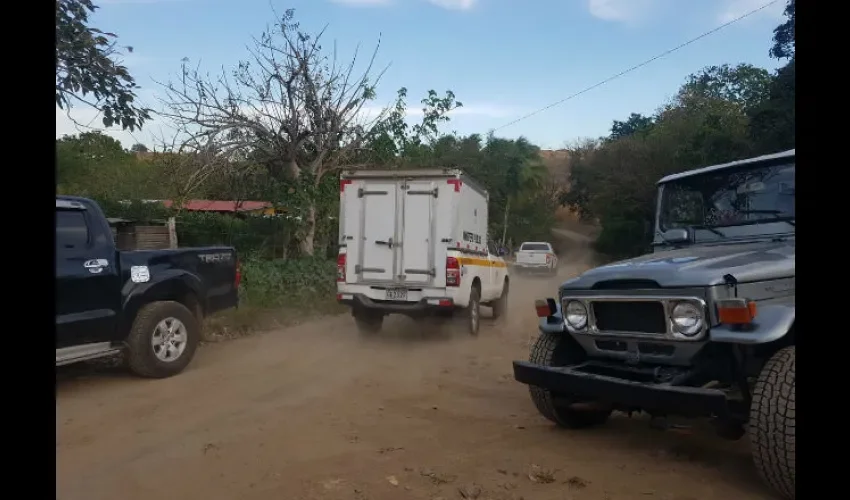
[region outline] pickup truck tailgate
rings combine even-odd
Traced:
[[[549,252],[543,251],[521,251],[516,254],[516,262],[524,264],[537,264],[544,265],[548,263]]]

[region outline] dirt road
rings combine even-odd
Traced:
[[[528,346],[537,329],[531,301],[537,296],[552,295],[559,280],[516,279],[512,288],[511,313],[503,324],[482,324],[480,337],[430,333],[413,321],[394,317],[380,337],[366,342],[357,338],[350,316],[330,317],[304,325],[203,347],[185,373],[167,380],[142,380],[111,371],[57,380],[57,498],[64,500],[202,499],[206,500],[301,499],[380,500],[477,498],[481,500],[646,499],[694,500],[771,498],[756,478],[745,441],[733,443],[718,440],[702,425],[687,434],[649,429],[647,418],[616,415],[607,426],[589,431],[569,431],[555,428],[535,412],[525,387],[512,380],[511,360],[527,357]],[[561,279],[580,270],[570,257],[564,255]]]

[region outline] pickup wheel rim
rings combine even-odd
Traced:
[[[155,355],[160,361],[167,362],[172,362],[178,359],[186,349],[188,337],[186,327],[182,321],[172,317],[164,319],[157,324],[152,335],[151,340],[152,347]]]

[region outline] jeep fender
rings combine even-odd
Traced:
[[[551,333],[553,334],[566,332],[566,328],[561,308],[561,305],[558,300],[555,300],[555,313],[549,316],[542,318],[538,318],[539,322],[539,331],[542,333]]]
[[[757,314],[751,329],[743,330],[724,325],[712,327],[710,331],[710,341],[719,342],[743,344],[762,344],[775,341],[785,336],[793,327],[795,320],[795,302],[775,304],[759,305]]]

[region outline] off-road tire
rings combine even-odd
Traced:
[[[606,422],[612,412],[611,410],[581,409],[572,407],[563,400],[569,400],[569,395],[559,395],[557,403],[554,396],[549,390],[534,386],[529,386],[531,398],[540,414],[554,423],[562,427],[576,429],[600,425]],[[529,362],[543,366],[567,366],[581,362],[585,356],[584,352],[566,334],[541,333],[531,350]]]
[[[780,350],[771,357],[762,369],[754,388],[749,418],[749,437],[756,468],[763,481],[785,499],[795,499],[795,345]]]
[[[376,334],[381,331],[384,319],[382,315],[361,312],[353,314],[358,333],[363,336],[368,336]]]
[[[480,291],[477,286],[473,285],[470,293],[469,302],[464,315],[466,324],[466,328],[469,334],[473,336],[477,336],[480,329],[481,318],[480,311]]]
[[[508,313],[509,283],[510,282],[504,281],[502,292],[499,298],[492,302],[492,317],[495,319],[506,317]]]
[[[126,361],[128,368],[136,375],[148,378],[165,378],[181,373],[192,360],[201,336],[200,325],[197,319],[188,308],[179,302],[169,301],[158,301],[143,306],[138,312],[126,341],[128,346]],[[151,340],[157,326],[162,321],[168,318],[174,318],[182,322],[186,329],[187,334],[186,347],[179,357],[173,361],[168,362],[158,359],[154,351]]]

